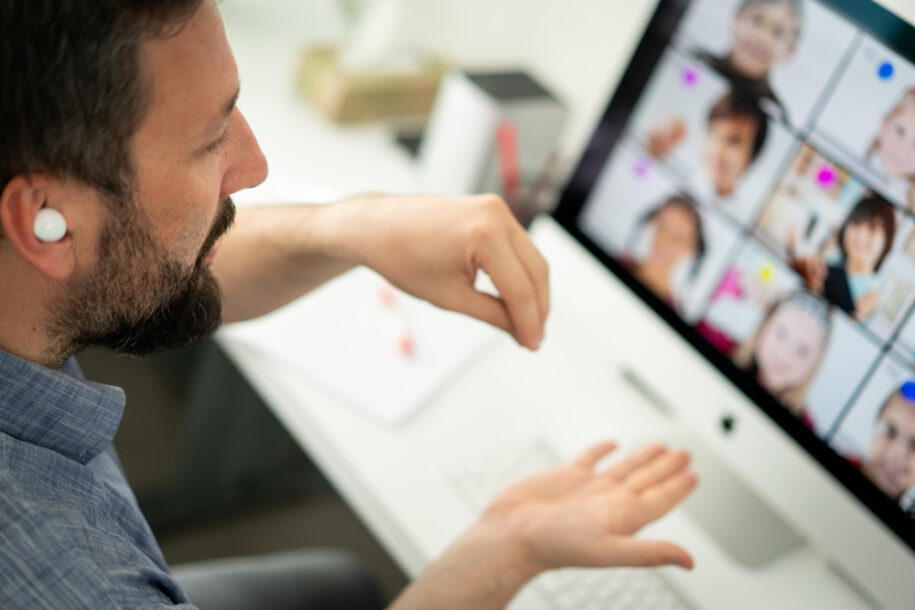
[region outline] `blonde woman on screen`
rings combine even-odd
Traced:
[[[909,211],[915,213],[915,86],[906,91],[900,100],[883,119],[879,132],[867,152],[867,159],[872,166],[889,180],[888,189],[891,196],[904,202]]]
[[[778,301],[770,307],[754,334],[738,348],[734,355],[734,361],[740,367],[754,375],[758,383],[791,412],[812,428],[814,423],[804,411],[807,391],[821,364],[831,333],[830,307],[824,299],[806,291],[797,291]]]

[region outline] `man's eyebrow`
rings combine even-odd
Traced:
[[[240,95],[240,83],[231,98],[226,103],[217,119],[214,119],[209,125],[204,135],[210,135],[217,131],[225,122],[235,108]]]

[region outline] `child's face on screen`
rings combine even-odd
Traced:
[[[848,266],[857,269],[867,268],[874,272],[886,244],[886,233],[882,225],[878,222],[856,222],[848,225],[845,229],[843,237],[843,244],[848,260]]]
[[[820,358],[823,347],[823,329],[814,316],[806,310],[789,304],[778,308],[763,325],[755,353],[761,385],[774,394],[797,387],[805,382],[812,374]]]
[[[915,103],[906,103],[884,121],[879,137],[879,151],[882,163],[886,171],[891,178],[915,178]]]
[[[890,497],[897,498],[910,487],[915,486],[915,405],[897,392],[889,401],[876,422],[872,441],[870,462],[866,470],[871,479]]]
[[[710,122],[703,150],[705,167],[718,195],[725,196],[730,195],[735,189],[739,180],[751,161],[753,145],[757,130],[757,124],[752,118],[718,118]]]
[[[692,216],[685,210],[678,206],[667,206],[659,211],[654,219],[654,234],[652,242],[650,257],[654,262],[665,265],[672,266],[685,259],[695,255],[695,245],[697,241],[696,228]]]
[[[736,15],[734,26],[734,45],[731,55],[731,60],[737,70],[748,77],[760,79],[767,76],[773,65],[788,58],[794,51],[798,25],[788,3],[784,2],[757,2],[749,5]]]

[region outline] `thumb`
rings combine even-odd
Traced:
[[[608,565],[615,566],[650,567],[669,565],[675,565],[691,571],[695,565],[691,556],[683,549],[677,545],[665,541],[645,540],[629,537],[611,539],[606,557],[610,560]]]

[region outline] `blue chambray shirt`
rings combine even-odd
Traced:
[[[0,607],[37,609],[84,608],[137,608],[159,606],[193,608],[173,577],[122,473],[111,444],[125,405],[125,393],[119,388],[86,381],[74,359],[68,360],[58,372],[0,351]]]

